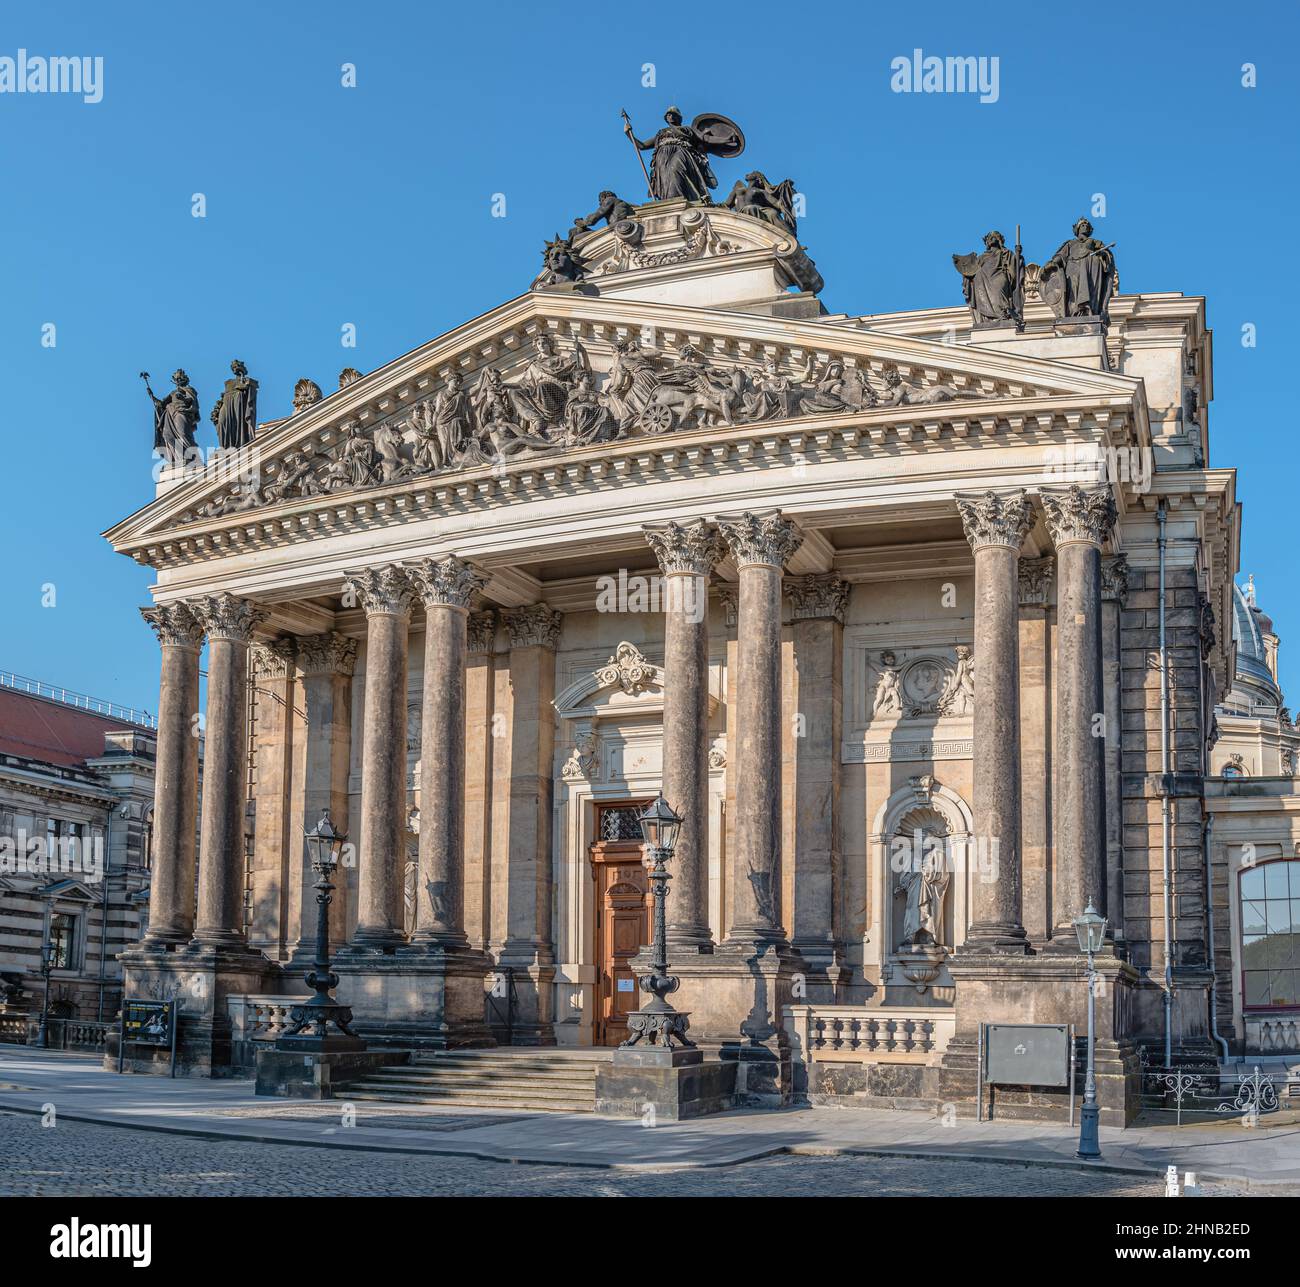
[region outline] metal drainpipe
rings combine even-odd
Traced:
[[[1214,819],[1211,815],[1206,818],[1203,834],[1204,861],[1205,865],[1207,944],[1210,966],[1209,1005],[1210,1028],[1212,1037],[1221,1047],[1223,1060],[1227,1062],[1230,1057],[1226,1040],[1217,1029],[1217,976],[1215,960],[1215,936],[1212,895],[1211,840]]]
[[[1166,632],[1166,506],[1162,499],[1157,508],[1159,569],[1158,612],[1161,683],[1161,802],[1162,838],[1162,890],[1164,941],[1164,1067],[1170,1067],[1172,1062],[1172,967],[1171,874],[1169,748],[1168,726],[1170,705]]]
[[[116,803],[107,807],[104,841],[103,868],[102,872],[103,890],[101,908],[101,945],[99,965],[97,1012],[97,1022],[103,1022],[108,935],[109,891],[111,860],[111,846],[110,839],[113,814],[116,807]]]

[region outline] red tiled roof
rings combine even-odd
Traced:
[[[19,756],[68,767],[80,766],[88,759],[104,754],[106,732],[140,728],[126,720],[113,718],[19,691],[0,687],[0,754]],[[139,729],[149,734],[153,730]]]

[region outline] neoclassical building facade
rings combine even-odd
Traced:
[[[1085,1023],[1085,972],[1070,921],[1091,903],[1109,917],[1098,1060],[1109,1121],[1132,1110],[1140,1044],[1179,1059],[1213,1057],[1215,996],[1203,837],[1214,705],[1234,674],[1233,614],[1241,519],[1232,469],[1207,467],[1212,348],[1203,299],[1176,293],[1114,294],[1103,317],[1061,316],[1031,264],[1022,318],[991,324],[963,305],[877,315],[827,314],[814,265],[786,227],[730,209],[666,199],[577,237],[582,273],[544,275],[525,293],[279,420],[200,470],[165,469],[152,502],[105,534],[116,550],[157,571],[149,620],[162,651],[149,934],[124,958],[129,988],[184,996],[187,1066],[214,1073],[229,1061],[239,999],[299,993],[316,932],[302,832],[326,809],[350,839],[332,926],[342,998],[369,1039],[432,1049],[480,1042],[601,1047],[623,1039],[649,923],[635,810],[661,790],[684,819],[669,895],[669,954],[693,1037],[743,1067],[742,1089],[769,1101],[796,1094],[946,1101],[973,1097],[981,1023]],[[203,800],[195,776],[200,650],[207,647]],[[1024,1092],[1025,1111],[1064,1100]]]

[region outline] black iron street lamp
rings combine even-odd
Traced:
[[[1080,949],[1087,954],[1088,979],[1087,1059],[1084,1098],[1080,1121],[1080,1137],[1077,1156],[1084,1158],[1095,1158],[1101,1156],[1099,1141],[1099,1108],[1097,1103],[1095,1069],[1095,1017],[1096,985],[1095,954],[1103,945],[1107,921],[1090,902],[1087,909],[1073,921]]]
[[[49,935],[49,922],[47,917],[46,935],[41,950],[41,963],[40,968],[43,980],[43,1000],[38,1035],[38,1045],[43,1049],[48,1048],[48,1024],[50,993],[50,977],[56,961],[56,948]]]
[[[299,1051],[331,1052],[365,1050],[365,1043],[352,1031],[352,1010],[333,998],[330,991],[338,985],[339,978],[330,968],[328,911],[334,888],[331,878],[337,868],[347,835],[337,832],[326,809],[314,829],[303,832],[309,849],[312,867],[319,877],[315,884],[318,912],[314,965],[304,978],[316,995],[304,1004],[294,1006],[290,1012],[291,1027],[275,1042],[278,1048]],[[328,1032],[331,1024],[339,1031],[334,1034]]]
[[[648,875],[654,902],[654,923],[652,972],[639,977],[639,987],[653,998],[627,1017],[629,1036],[621,1048],[633,1047],[644,1038],[648,1045],[669,1048],[676,1042],[680,1047],[693,1049],[695,1044],[687,1039],[688,1016],[675,1010],[665,998],[679,987],[679,979],[668,973],[666,938],[666,899],[667,883],[671,878],[666,867],[678,837],[683,819],[672,810],[661,793],[646,809],[639,820],[651,865]]]

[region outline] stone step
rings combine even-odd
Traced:
[[[502,1089],[508,1090],[514,1087],[536,1087],[551,1090],[569,1090],[582,1093],[594,1090],[595,1076],[549,1074],[522,1078],[512,1078],[488,1074],[451,1072],[438,1070],[405,1070],[382,1070],[367,1078],[367,1082],[374,1085],[467,1087],[484,1090]]]
[[[559,1112],[595,1112],[594,1092],[590,1097],[574,1096],[569,1097],[497,1092],[476,1092],[465,1089],[435,1088],[401,1088],[388,1085],[376,1087],[366,1081],[355,1084],[346,1091],[346,1099],[379,1102],[439,1105],[451,1107],[469,1107]]]

